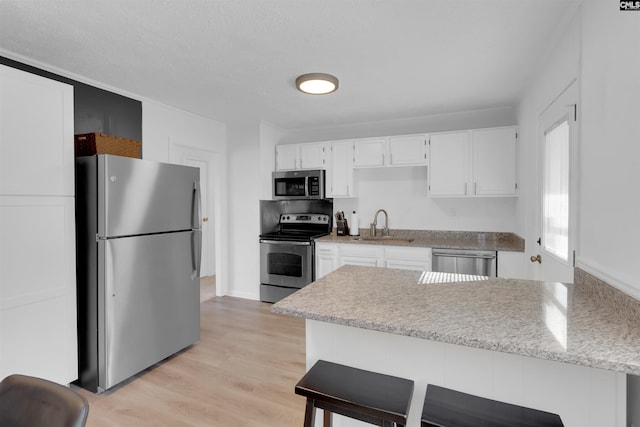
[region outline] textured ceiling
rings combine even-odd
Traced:
[[[13,59],[24,58],[135,94],[225,122],[247,122],[261,119],[288,129],[331,126],[514,105],[542,61],[561,26],[580,4],[575,0],[99,0],[0,0],[0,53]],[[324,97],[304,95],[293,88],[296,76],[310,72],[328,72],[340,78],[340,90]]]

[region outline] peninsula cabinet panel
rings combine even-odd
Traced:
[[[0,195],[29,195],[70,196],[74,195],[73,102],[73,87],[69,85],[9,67],[0,65]]]
[[[77,358],[74,197],[16,197],[0,196],[0,377],[15,373],[38,376],[63,384],[69,383],[77,378]]]

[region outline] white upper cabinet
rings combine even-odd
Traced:
[[[516,196],[516,127],[504,127],[456,132],[439,133],[430,135],[429,150],[429,195],[435,197]]]
[[[502,128],[479,130],[474,130],[471,134],[472,142],[474,173],[474,186],[475,194],[479,196],[508,195],[516,195],[516,128]]]
[[[69,85],[9,67],[0,65],[0,153],[0,194],[15,195],[74,196],[74,185],[73,88]]]
[[[284,145],[278,145],[275,147],[276,151],[276,170],[293,170],[298,169],[299,148],[299,144],[286,144]]]
[[[427,137],[423,134],[417,135],[408,135],[374,138],[359,139],[354,141],[354,168],[396,166],[406,166],[427,165]]]
[[[354,197],[355,193],[353,173],[352,152],[352,141],[346,140],[329,143],[330,147],[330,160],[327,165],[327,171],[326,196],[329,198],[343,198]]]
[[[300,169],[323,169],[325,166],[325,143],[321,142],[309,143],[299,144],[299,155],[300,159],[299,166]]]
[[[470,135],[468,131],[443,133],[430,135],[430,145],[428,174],[429,184],[429,192],[430,196],[464,196],[468,195],[468,190],[470,147]]]
[[[364,139],[358,139],[353,142],[353,167],[377,167],[384,166],[385,162],[387,143],[388,138],[368,138]]]
[[[391,166],[404,166],[427,165],[427,158],[428,150],[427,145],[428,137],[422,133],[418,135],[410,135],[389,137],[388,143],[389,159],[388,164]]]
[[[276,146],[276,170],[291,170],[314,169],[323,169],[325,166],[325,142],[317,142],[315,143],[285,144]]]

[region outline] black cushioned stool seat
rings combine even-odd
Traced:
[[[556,414],[532,409],[480,397],[429,384],[427,388],[421,419],[421,427],[564,427],[561,418]]]
[[[307,397],[304,427],[314,427],[315,415],[315,408],[324,409],[324,427],[331,427],[331,414],[335,413],[379,426],[404,426],[413,392],[414,382],[410,380],[368,371],[320,360],[306,374],[295,387],[295,393]]]

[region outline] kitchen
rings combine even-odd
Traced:
[[[526,257],[535,254],[536,162],[535,143],[538,113],[577,75],[581,84],[581,105],[578,245],[577,262],[592,267],[602,278],[638,298],[635,238],[640,234],[635,218],[638,207],[635,184],[638,180],[638,131],[634,120],[638,99],[637,81],[633,79],[639,68],[636,16],[604,2],[586,1],[571,11],[558,27],[553,51],[534,64],[539,70],[514,105],[476,108],[472,105],[445,113],[433,112],[378,121],[337,126],[314,126],[312,118],[307,120],[307,128],[287,131],[266,121],[245,121],[245,125],[229,124],[187,113],[149,95],[143,99],[144,158],[170,162],[174,153],[173,144],[181,144],[215,152],[219,162],[216,168],[218,191],[214,191],[216,218],[220,225],[216,234],[216,275],[220,284],[218,293],[258,300],[258,200],[270,198],[269,178],[275,162],[275,144],[454,130],[518,124],[520,136],[518,163],[520,195],[517,199],[485,200],[444,200],[416,199],[407,186],[402,186],[405,195],[379,191],[374,199],[361,197],[356,201],[344,201],[341,209],[349,213],[356,205],[362,222],[370,221],[378,207],[389,210],[391,228],[423,228],[420,218],[429,218],[428,228],[445,230],[512,231],[526,239]],[[384,170],[381,178],[419,185],[427,171],[410,168],[404,171]],[[3,55],[28,62],[55,63],[51,58],[31,59],[28,53],[11,54],[11,36],[3,32],[1,48],[8,50]],[[364,173],[361,189],[374,188],[379,175],[373,169]],[[260,185],[246,186],[247,170],[259,171]],[[425,209],[423,213],[412,204],[403,206],[398,203],[410,197]],[[136,97],[136,90],[116,86],[113,91]],[[11,29],[11,23],[3,23],[2,28]],[[343,79],[342,89],[349,87]]]

